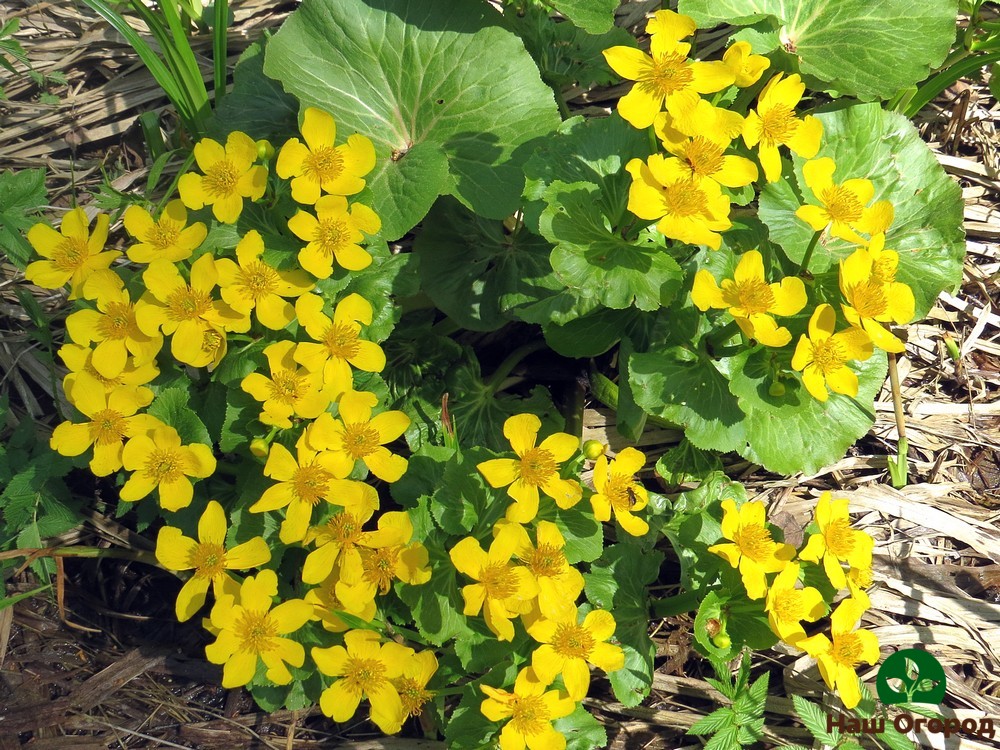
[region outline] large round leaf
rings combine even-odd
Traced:
[[[679,11],[693,17],[700,26],[709,27],[724,23],[749,24],[771,16],[778,21],[780,38],[786,50],[797,56],[801,72],[828,84],[827,89],[840,94],[855,95],[863,99],[890,99],[898,90],[927,78],[930,69],[942,63],[954,40],[957,3],[952,0],[771,0],[681,0]]]
[[[823,142],[818,156],[832,157],[837,165],[833,180],[840,183],[849,178],[869,178],[875,185],[875,200],[888,199],[895,206],[895,219],[886,236],[886,247],[899,251],[900,261],[897,279],[911,286],[916,300],[916,320],[926,315],[940,292],[960,282],[965,249],[961,192],[959,186],[947,176],[910,122],[900,115],[883,111],[877,104],[867,104],[819,114],[824,126]],[[801,262],[813,233],[811,228],[795,216],[794,211],[802,202],[787,180],[767,185],[761,193],[759,215],[767,226],[771,240],[779,244],[793,261]],[[823,272],[854,251],[856,246],[838,239],[823,238],[810,262],[810,272]],[[795,173],[807,202],[817,202],[804,183],[801,170],[804,160],[795,156]]]
[[[371,205],[382,218],[384,238],[396,239],[421,220],[439,194],[451,193],[482,216],[501,218],[518,208],[524,173],[508,160],[517,145],[553,130],[560,121],[551,91],[541,80],[537,69],[517,36],[496,24],[503,20],[487,3],[400,0],[305,0],[268,44],[264,71],[307,106],[321,107],[335,116],[342,134],[358,132],[374,140],[378,161],[369,183]]]

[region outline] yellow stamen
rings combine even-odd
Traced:
[[[518,588],[517,578],[508,564],[500,563],[491,563],[482,569],[480,576],[480,582],[485,588],[487,598],[500,600],[508,598],[516,593]]]
[[[590,656],[595,644],[593,636],[584,627],[575,624],[559,623],[552,639],[551,644],[555,652],[567,658],[576,657],[586,659]]]
[[[331,356],[346,360],[357,355],[360,348],[358,341],[358,334],[352,327],[340,324],[333,324],[323,333],[322,342]]]
[[[533,486],[542,486],[558,473],[558,464],[550,451],[538,447],[528,450],[520,459],[520,475],[523,483]]]
[[[278,645],[274,640],[278,635],[277,627],[270,617],[267,611],[242,610],[233,628],[237,638],[239,651],[260,654],[275,649]]]
[[[202,183],[205,191],[211,196],[215,198],[227,197],[236,193],[240,174],[236,167],[231,161],[223,159],[211,166],[206,172]]]
[[[222,545],[202,542],[191,553],[189,564],[194,567],[194,576],[204,578],[214,579],[223,575],[225,568],[225,550]]]
[[[333,181],[342,174],[344,167],[344,160],[342,154],[335,148],[331,146],[323,146],[313,151],[303,160],[303,174],[314,182],[320,183]]]

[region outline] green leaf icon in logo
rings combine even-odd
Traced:
[[[936,658],[924,649],[902,649],[888,657],[879,669],[877,680],[877,690],[880,701],[884,704],[891,705],[909,702],[940,704],[944,699],[946,692],[946,678],[943,668]],[[901,691],[890,684],[889,680],[897,681],[901,686]]]

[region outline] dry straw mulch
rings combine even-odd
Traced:
[[[887,457],[896,453],[897,436],[888,384],[877,399],[875,428],[845,458],[815,476],[776,477],[735,458],[726,469],[768,505],[791,535],[809,521],[818,493],[828,489],[850,498],[860,526],[875,536],[877,583],[865,621],[886,648],[924,645],[944,663],[948,677],[947,717],[1000,717],[1000,377],[1000,150],[1000,107],[981,83],[963,81],[917,118],[917,125],[944,167],[963,186],[968,248],[962,287],[941,297],[927,320],[909,327],[907,351],[900,364],[910,451],[910,485],[897,491],[887,483]],[[348,743],[352,748],[440,749],[441,743],[411,739],[378,739],[365,722],[337,727],[312,711],[261,713],[244,692],[218,689],[219,671],[199,658],[204,636],[196,626],[179,626],[171,617],[177,582],[164,572],[127,560],[64,561],[54,602],[39,596],[0,612],[0,750],[26,745],[41,750],[125,747],[306,748]],[[25,75],[4,81],[10,101],[0,103],[0,169],[46,167],[52,205],[66,207],[72,196],[93,193],[106,178],[116,190],[142,189],[149,170],[135,120],[141,112],[157,108],[170,123],[166,100],[127,44],[83,6],[69,1],[8,0],[0,10],[0,18],[21,17],[19,37],[39,74],[63,73],[68,83],[52,90],[59,104],[41,104],[38,89]],[[690,650],[689,617],[650,622],[660,655],[652,693],[642,707],[631,709],[615,703],[608,690],[587,705],[607,725],[614,749],[700,747],[701,742],[682,733],[713,707],[718,696],[703,678],[705,667]],[[27,318],[12,291],[24,278],[5,262],[0,269],[0,387],[10,394],[19,418],[32,418],[49,431],[56,421],[51,373],[36,357],[26,332]],[[790,652],[759,655],[757,668],[772,670],[767,712],[770,742],[809,742],[808,734],[794,720],[789,695],[823,698],[822,682],[808,658]],[[99,496],[85,524],[52,543],[104,546],[128,558],[152,545],[99,510],[105,508]],[[295,4],[268,0],[234,2],[235,22],[230,31],[231,62],[264,28],[276,28]],[[609,111],[622,88],[573,92],[570,106],[587,115]],[[608,410],[594,404],[586,413],[585,434],[622,446]],[[650,429],[640,445],[654,459],[678,440],[676,432]],[[619,9],[619,24],[633,28],[657,2],[630,2]],[[26,572],[5,583],[8,595],[37,586]],[[970,738],[952,739],[947,746],[973,750],[1000,745]],[[31,289],[45,308],[59,309],[63,296]],[[209,41],[200,39],[196,47],[209,71]],[[944,344],[950,336],[962,355],[953,361]],[[941,740],[921,736],[920,743],[942,748]],[[861,674],[872,686],[876,669]]]

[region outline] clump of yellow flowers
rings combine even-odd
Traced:
[[[885,235],[893,221],[894,207],[887,200],[872,201],[876,190],[868,178],[833,179],[836,166],[831,157],[816,158],[822,147],[823,126],[814,115],[797,113],[806,89],[798,74],[776,73],[763,87],[745,116],[718,104],[726,88],[744,89],[757,85],[769,67],[769,59],[751,53],[747,42],[733,42],[720,61],[703,62],[690,57],[696,24],[689,16],[661,9],[648,21],[649,53],[627,47],[613,47],[603,52],[608,63],[622,78],[636,82],[618,104],[618,114],[637,129],[650,128],[667,153],[632,160],[625,166],[632,178],[627,209],[641,219],[656,222],[656,229],[668,239],[718,250],[731,223],[733,189],[783,178],[781,147],[806,160],[802,169],[807,201],[794,214],[816,233],[797,276],[775,277],[758,248],[742,253],[732,278],[719,278],[703,268],[696,273],[690,297],[699,311],[725,310],[741,331],[744,341],[779,350],[794,346],[790,364],[811,397],[825,403],[831,391],[855,398],[859,381],[850,363],[866,360],[877,347],[889,352],[903,352],[903,343],[886,326],[908,324],[915,314],[912,289],[896,279],[899,255],[885,248]],[[808,262],[821,234],[860,246],[840,264],[840,309],[848,327],[837,329],[837,309],[829,300],[812,304],[807,329],[793,345],[793,334],[775,318],[796,316],[810,304]],[[734,142],[741,136],[743,153]],[[756,155],[756,164],[744,154]]]

